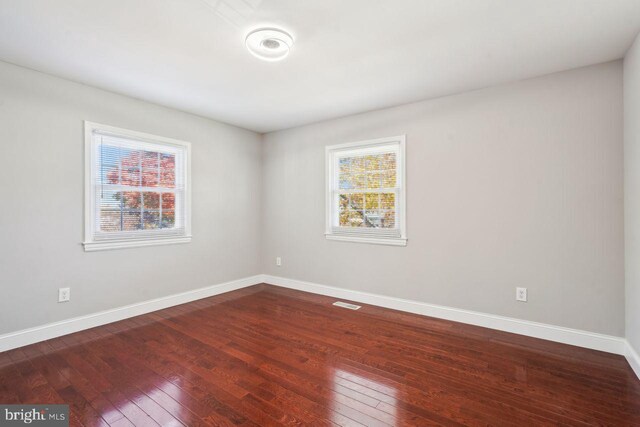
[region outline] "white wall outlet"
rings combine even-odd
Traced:
[[[517,287],[516,290],[516,300],[518,301],[527,302],[527,288],[519,287]]]
[[[68,302],[70,299],[70,288],[59,288],[59,291],[58,302]]]
[[[281,257],[276,257],[276,266],[280,266],[282,265],[282,261]]]

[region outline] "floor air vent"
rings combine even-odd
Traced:
[[[335,306],[336,306],[353,310],[357,310],[361,308],[361,306],[344,302],[338,301],[337,301],[332,304]]]

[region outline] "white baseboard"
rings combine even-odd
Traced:
[[[407,312],[459,322],[587,348],[625,356],[636,374],[640,379],[640,356],[624,338],[518,319],[415,301],[335,287],[297,280],[262,274],[151,300],[113,309],[0,335],[0,352],[46,340],[189,302],[262,283],[266,283],[278,286]]]
[[[263,275],[263,281],[269,284],[358,302],[417,314],[449,320],[533,337],[587,348],[622,355],[626,354],[627,344],[624,338],[518,319],[414,301],[364,292],[350,290],[291,279],[268,275]]]
[[[636,374],[640,380],[640,356],[628,341],[629,340],[625,340],[626,345],[625,352],[625,356],[628,362],[633,370]]]
[[[0,335],[0,352],[61,336],[102,325],[178,305],[262,283],[262,274],[207,287],[167,296],[74,318]]]

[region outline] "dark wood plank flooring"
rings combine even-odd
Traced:
[[[266,285],[259,285],[6,352],[0,354],[0,403],[67,403],[71,405],[71,426],[211,426],[342,425],[346,426],[421,425],[585,425],[640,426],[640,384],[623,357],[442,320],[368,306],[356,311],[331,306],[335,299]]]

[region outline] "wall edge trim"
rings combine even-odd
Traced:
[[[262,275],[256,275],[206,287],[144,301],[116,308],[54,322],[0,335],[0,352],[1,352],[84,330],[167,308],[258,284],[262,282]]]
[[[392,309],[498,330],[557,342],[616,354],[625,356],[627,345],[625,338],[514,318],[438,305],[412,300],[403,299],[365,292],[352,290],[270,275],[264,275],[264,282],[272,285],[314,293]]]

